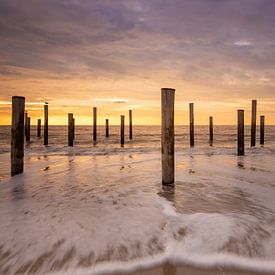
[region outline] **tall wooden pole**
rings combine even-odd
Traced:
[[[110,137],[109,136],[109,119],[106,119],[105,129],[106,131],[106,138]]]
[[[264,145],[265,139],[265,116],[260,116],[260,144],[263,145]]]
[[[73,140],[75,140],[75,118],[73,118]]]
[[[245,154],[244,151],[244,110],[238,110],[238,141],[238,156],[243,156]]]
[[[211,115],[209,118],[209,142],[210,146],[213,146],[213,118]]]
[[[95,106],[93,109],[93,141],[96,142],[97,138],[97,109]]]
[[[68,115],[68,146],[73,147],[74,136],[73,123],[73,115],[74,114],[70,113]]]
[[[123,115],[121,115],[121,122],[120,137],[121,145],[123,146],[125,143],[125,137],[124,139],[125,133],[125,116]]]
[[[252,100],[252,107],[251,124],[251,145],[253,148],[256,144],[256,124],[257,108],[257,100]]]
[[[11,139],[11,176],[13,176],[17,174],[22,173],[24,169],[24,118],[25,102],[25,98],[23,97],[17,96],[13,96],[12,99],[12,116]]]
[[[194,147],[194,105],[193,103],[189,103],[189,111],[190,127],[190,146],[193,147]]]
[[[132,118],[132,110],[129,110],[129,139],[132,140],[133,138],[133,133]]]
[[[26,123],[27,127],[25,128],[27,128],[26,137],[26,142],[30,142],[30,133],[31,129],[30,131],[30,125],[31,121],[30,117],[27,117],[27,122]]]
[[[41,119],[38,119],[37,122],[37,137],[40,138],[41,136]]]
[[[24,133],[25,137],[27,133],[27,123],[28,113],[29,112],[25,111],[24,118]]]
[[[162,133],[161,137],[162,149],[162,185],[174,185],[174,107],[175,93],[175,89],[167,88],[161,88],[161,102],[162,118],[161,116],[162,124]]]
[[[48,145],[48,104],[45,104],[44,107],[44,145]]]

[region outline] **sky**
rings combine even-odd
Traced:
[[[26,108],[34,125],[38,117],[43,119],[43,104],[46,100],[49,104],[49,124],[67,124],[69,111],[75,114],[76,124],[88,125],[92,123],[92,107],[97,106],[99,124],[104,124],[106,118],[110,119],[110,124],[119,124],[120,115],[127,115],[129,109],[133,109],[133,119],[135,124],[160,124],[160,91],[162,87],[176,88],[175,124],[188,124],[188,102],[195,102],[195,124],[207,124],[209,116],[214,116],[214,124],[236,124],[237,109],[245,109],[245,123],[250,124],[251,99],[258,99],[258,116],[265,115],[267,124],[275,124],[275,0],[269,0],[85,0],[0,0],[0,124],[10,125],[11,117],[11,96],[18,95],[26,97]]]

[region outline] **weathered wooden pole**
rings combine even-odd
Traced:
[[[41,119],[38,119],[37,122],[37,137],[40,138],[41,136]]]
[[[213,146],[213,118],[211,115],[209,118],[209,142],[210,146]]]
[[[93,109],[93,141],[96,142],[97,138],[97,109],[95,106]]]
[[[265,133],[265,116],[260,116],[260,144],[263,145],[264,145]]]
[[[73,138],[75,141],[75,118],[73,118]]]
[[[123,115],[121,115],[121,122],[120,137],[121,145],[122,147],[125,143],[125,137],[124,139],[125,133],[125,116]]]
[[[106,133],[106,138],[110,137],[109,136],[109,119],[106,119],[105,129]]]
[[[26,137],[26,142],[30,142],[30,133],[31,129],[30,131],[30,125],[31,121],[30,117],[27,117],[27,122],[26,123],[27,127],[25,128],[27,128]]]
[[[12,99],[12,116],[11,139],[11,176],[13,176],[17,174],[22,173],[24,169],[24,118],[25,102],[25,98],[23,97],[17,96],[13,96]]]
[[[24,133],[25,137],[27,133],[27,121],[28,115],[27,111],[25,111],[24,118]]]
[[[161,88],[161,109],[162,115],[161,113],[162,129],[161,139],[162,145],[162,185],[174,185],[174,109],[175,89],[167,88]]]
[[[238,147],[238,156],[243,156],[244,154],[244,110],[238,110],[238,141],[237,139]]]
[[[74,136],[73,123],[73,115],[74,114],[70,113],[68,115],[68,146],[73,147]]]
[[[193,147],[194,147],[194,105],[193,103],[189,103],[189,111],[190,127],[190,146]]]
[[[132,110],[129,110],[129,139],[132,140],[133,138],[133,133],[132,118]]]
[[[47,102],[44,106],[44,145],[48,145],[48,105]]]
[[[257,100],[252,100],[252,107],[251,124],[251,145],[253,148],[256,144],[256,124],[257,108]]]

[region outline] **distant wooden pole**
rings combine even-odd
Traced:
[[[27,133],[27,119],[28,115],[27,110],[24,115],[24,133],[25,137]]]
[[[257,108],[257,100],[252,100],[252,107],[251,124],[251,145],[253,148],[256,144],[256,124]]]
[[[244,154],[244,110],[238,110],[238,141],[238,156],[243,156]]]
[[[93,109],[93,141],[96,142],[97,138],[97,109],[95,106]]]
[[[132,118],[132,110],[129,110],[129,139],[132,140],[133,138],[133,133]]]
[[[37,137],[40,138],[41,136],[41,119],[38,119],[37,122]]]
[[[27,124],[26,122],[27,127],[25,128],[27,128],[26,137],[26,142],[30,142],[30,133],[31,129],[30,131],[30,125],[31,121],[30,117],[27,117]]]
[[[44,145],[48,145],[48,104],[45,104],[44,107]]]
[[[120,134],[121,132],[120,137],[122,147],[125,143],[125,137],[124,139],[125,133],[125,116],[123,115],[121,115],[121,127]]]
[[[165,88],[161,88],[161,102],[162,118],[161,116],[162,122],[162,133],[161,137],[162,147],[162,185],[174,185],[174,109],[175,89]]]
[[[190,146],[193,147],[194,147],[194,105],[193,103],[189,103],[189,111],[190,127]]]
[[[106,131],[106,138],[110,137],[109,136],[109,119],[106,119],[105,129]]]
[[[12,115],[11,138],[11,176],[13,176],[17,174],[22,173],[24,169],[24,118],[25,102],[25,98],[23,97],[17,96],[13,96],[12,99]]]
[[[265,116],[260,116],[260,144],[263,145],[264,145],[265,135]]]
[[[75,118],[73,118],[73,140],[75,140]]]
[[[213,118],[211,115],[209,118],[209,140],[210,146],[213,146]]]
[[[73,115],[74,114],[70,113],[68,115],[68,146],[73,147],[74,136],[73,123]]]

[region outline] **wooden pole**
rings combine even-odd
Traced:
[[[244,110],[238,110],[238,141],[238,156],[243,156],[244,154]]]
[[[68,146],[73,147],[74,136],[73,123],[73,115],[74,114],[70,113],[68,115]]]
[[[40,138],[41,136],[41,119],[38,119],[37,122],[37,137]]]
[[[133,138],[133,133],[132,118],[132,110],[129,110],[129,139],[132,140]]]
[[[125,143],[125,137],[124,139],[125,133],[125,116],[123,115],[121,115],[121,129],[120,133],[121,133],[120,135],[121,145],[122,147]]]
[[[12,115],[11,138],[11,176],[13,176],[17,174],[22,173],[24,169],[24,118],[25,102],[25,98],[23,97],[17,96],[13,96],[12,99]]]
[[[75,140],[75,118],[73,118],[73,140]]]
[[[194,105],[193,103],[189,103],[189,111],[190,127],[190,146],[193,147],[194,147]]]
[[[210,146],[213,146],[213,118],[211,115],[209,118],[209,140]]]
[[[30,121],[31,121],[30,117],[27,117],[27,124],[26,122],[27,127],[25,128],[27,128],[26,137],[26,142],[30,142]]]
[[[45,104],[44,107],[44,145],[48,145],[48,104]]]
[[[162,185],[174,185],[174,109],[175,89],[167,88],[161,88],[161,94],[162,126],[162,133],[161,137],[162,147]]]
[[[265,116],[260,116],[260,144],[263,145],[264,145],[265,133]]]
[[[27,133],[27,121],[28,115],[27,110],[24,115],[24,133],[25,137]]]
[[[95,106],[93,109],[93,141],[96,142],[97,138],[97,109]]]
[[[256,144],[256,124],[257,108],[257,100],[252,100],[252,107],[251,124],[251,145],[253,148]]]
[[[109,136],[109,119],[106,119],[106,125],[105,126],[106,130],[105,128],[106,132],[106,138],[110,137]]]

